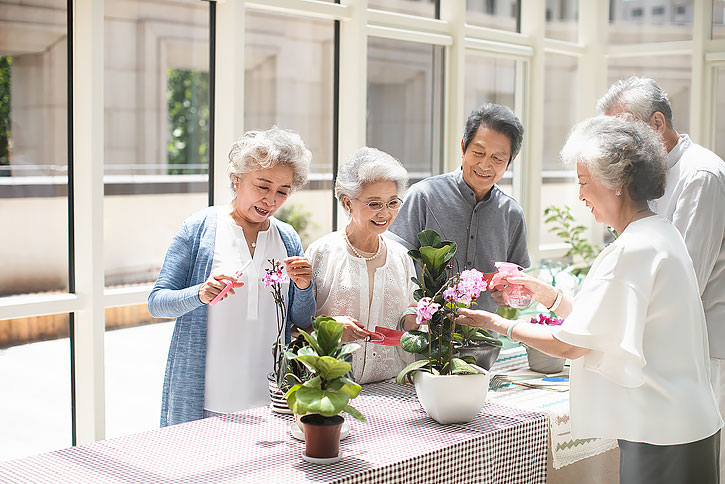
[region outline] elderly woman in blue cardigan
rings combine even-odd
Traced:
[[[227,171],[231,181],[234,197],[230,204],[208,208],[194,214],[187,219],[174,237],[155,285],[149,296],[148,307],[152,317],[177,318],[170,346],[163,387],[161,419],[162,427],[263,405],[269,402],[267,375],[273,368],[272,348],[277,339],[276,307],[272,296],[260,281],[271,260],[284,261],[290,280],[283,289],[288,307],[284,341],[289,342],[292,324],[303,328],[310,325],[315,309],[311,266],[305,258],[299,236],[291,226],[272,217],[292,192],[306,183],[311,155],[298,134],[274,127],[268,131],[249,131],[231,147]],[[217,298],[230,280],[234,285],[222,298]]]

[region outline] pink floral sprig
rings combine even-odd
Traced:
[[[273,351],[274,369],[275,375],[279,375],[282,353],[283,355],[284,330],[286,318],[286,306],[284,296],[282,289],[282,285],[289,282],[289,276],[284,272],[282,262],[274,259],[267,259],[272,268],[265,268],[265,273],[261,279],[265,287],[269,289],[272,296],[275,302],[276,309],[277,335]]]
[[[467,270],[460,273],[457,284],[453,286],[449,286],[443,293],[444,300],[448,302],[454,302],[468,306],[472,303],[472,301],[478,298],[481,292],[487,289],[487,283],[483,276],[483,274],[475,269]]]
[[[557,318],[553,318],[546,316],[541,312],[536,318],[531,318],[530,322],[533,324],[540,324],[552,326],[556,325],[557,326],[562,324],[563,320]]]
[[[440,308],[440,304],[435,303],[430,297],[424,297],[419,300],[417,304],[416,311],[417,315],[416,320],[417,324],[424,324],[429,321],[438,310]]]

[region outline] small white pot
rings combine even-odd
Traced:
[[[484,373],[469,375],[434,375],[425,371],[416,371],[414,377],[417,396],[421,405],[428,415],[439,423],[443,424],[468,422],[476,416],[485,402],[488,389],[490,376],[486,370],[476,367]]]

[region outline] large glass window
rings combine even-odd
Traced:
[[[486,103],[493,103],[507,106],[513,110],[516,81],[516,62],[502,57],[487,56],[479,53],[466,54],[466,66],[464,104],[464,111],[467,115],[475,108]],[[505,192],[512,194],[512,172],[510,168],[498,184]]]
[[[677,56],[673,55],[665,55],[661,56],[634,57],[610,59],[608,69],[608,86],[617,80],[634,75],[653,78],[667,93],[672,107],[674,127],[680,132],[687,133],[689,126],[689,117],[691,74],[691,61],[690,56],[684,55]]]
[[[610,15],[609,42],[615,44],[627,44],[631,43],[688,40],[692,38],[692,25],[694,10],[694,0],[664,0],[658,1],[636,0],[610,0]]]
[[[332,230],[332,207],[334,202],[332,181],[333,177],[332,169],[333,165],[334,23],[329,21],[249,10],[246,15],[245,60],[245,129],[266,129],[275,124],[282,128],[294,130],[299,133],[312,154],[310,182],[291,196],[276,216],[293,224],[300,233],[304,246]],[[228,146],[215,149],[228,150]]]
[[[546,0],[546,26],[545,35],[549,38],[575,42],[577,38],[578,0]]]
[[[520,9],[518,0],[466,0],[466,6],[467,10],[466,19],[466,23],[472,25],[491,28],[508,31],[519,32],[519,25]]]
[[[712,36],[713,39],[720,39],[725,38],[725,0],[713,0]]]
[[[716,70],[716,83],[715,116],[716,120],[715,127],[714,144],[715,142],[714,150],[721,158],[725,159],[725,66],[719,66]]]
[[[0,320],[0,387],[2,394],[0,402],[0,461],[8,460],[67,447],[72,444],[72,423],[70,377],[70,348],[67,313],[37,317],[22,318],[11,320]]]
[[[434,18],[436,9],[435,6],[435,0],[368,0],[368,7],[372,9],[384,10],[389,11],[430,18]]]
[[[433,120],[435,108],[433,92],[435,80],[434,59],[437,47],[417,43],[369,37],[368,46],[367,93],[368,97],[367,134],[367,144],[390,154],[399,160],[408,170],[411,183],[438,172],[440,166]]]

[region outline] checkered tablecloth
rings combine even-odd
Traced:
[[[617,447],[617,440],[592,438],[588,439],[574,439],[571,435],[569,393],[540,389],[529,388],[512,384],[508,384],[495,391],[489,390],[487,398],[488,401],[515,408],[526,410],[546,412],[549,418],[550,437],[553,469],[557,469],[589,457],[608,451]],[[491,374],[502,373],[508,374],[524,368],[529,368],[525,348],[520,346],[514,348],[503,350],[491,370]]]
[[[362,394],[352,402],[368,419],[367,424],[349,419],[351,434],[341,442],[342,461],[327,465],[311,464],[301,458],[305,443],[292,439],[289,429],[292,417],[274,414],[266,407],[88,444],[11,461],[0,463],[0,482],[25,483],[85,482],[92,483],[199,483],[203,482],[346,483],[544,483],[546,479],[547,437],[547,414],[487,403],[477,417],[467,424],[440,425],[427,416],[421,408],[412,385],[401,386],[390,381],[363,386]]]

